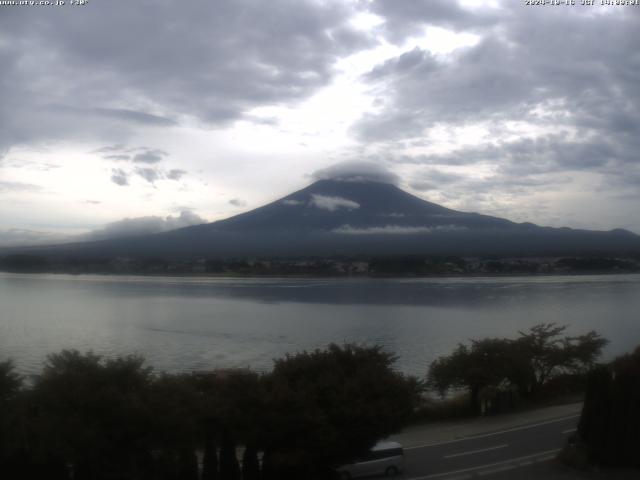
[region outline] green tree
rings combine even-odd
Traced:
[[[542,323],[533,327],[527,332],[519,332],[520,336],[515,342],[513,362],[517,362],[518,368],[513,378],[522,394],[527,395],[535,394],[550,379],[559,374],[566,373],[586,373],[601,354],[603,347],[609,342],[594,331],[590,331],[583,335],[573,337],[569,336],[561,336],[566,330],[568,326],[559,326],[554,323]]]
[[[578,336],[561,336],[567,327],[550,323],[536,325],[526,332],[520,332],[520,337],[516,339],[489,338],[471,341],[469,346],[460,343],[450,355],[442,356],[432,362],[427,375],[427,385],[443,395],[451,389],[466,389],[469,393],[471,411],[478,414],[481,410],[480,396],[483,389],[516,386],[521,395],[528,396],[536,394],[551,379],[562,374],[585,374],[598,358],[607,341],[594,331]]]
[[[412,413],[418,397],[418,382],[395,371],[392,366],[395,358],[378,347],[364,347],[353,345],[339,346],[334,344],[325,349],[291,355],[276,361],[272,373],[266,377],[268,404],[264,414],[266,425],[263,437],[265,478],[330,478],[331,469],[351,460],[368,449],[377,441],[401,429]]]
[[[14,364],[11,360],[0,362],[0,406],[17,395],[23,384],[23,377],[16,372]]]
[[[24,469],[24,465],[19,465],[19,459],[22,448],[22,440],[24,440],[21,427],[21,410],[18,400],[23,384],[23,378],[15,370],[14,363],[10,360],[0,362],[0,474],[8,475],[20,473],[20,468]]]
[[[203,463],[203,477],[209,479],[222,478],[220,479],[236,478],[239,474],[239,467],[235,455],[235,442],[247,446],[255,446],[261,444],[264,433],[264,413],[266,405],[264,382],[261,376],[254,372],[244,369],[229,369],[193,375],[196,385],[202,397],[203,409],[201,413],[201,422],[204,430],[205,448]],[[219,460],[216,453],[217,444],[221,446]]]
[[[197,459],[194,452],[203,442],[203,429],[200,421],[204,407],[201,395],[192,376],[188,374],[168,374],[164,373],[151,379],[149,383],[146,406],[148,413],[154,420],[148,433],[146,444],[161,458],[164,472],[160,477],[173,478],[184,480],[197,480]]]
[[[33,414],[30,419],[33,431],[34,456],[42,458],[52,458],[72,465],[75,479],[99,479],[111,475],[130,474],[142,468],[144,455],[147,451],[148,436],[156,420],[150,416],[147,407],[147,396],[151,369],[144,366],[142,357],[132,356],[105,360],[91,352],[84,354],[74,351],[63,351],[49,356],[42,373],[35,381],[32,393]]]
[[[427,385],[436,390],[442,395],[452,388],[468,389],[471,411],[478,414],[481,410],[480,394],[483,389],[489,386],[497,386],[509,378],[513,374],[510,360],[512,356],[512,344],[508,339],[492,338],[480,340],[472,340],[470,346],[460,344],[450,355],[440,357],[431,363],[428,374]]]

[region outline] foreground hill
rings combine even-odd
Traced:
[[[240,257],[324,257],[346,255],[444,255],[467,256],[483,255],[518,256],[604,254],[640,252],[640,236],[624,230],[594,231],[542,227],[529,223],[515,223],[505,219],[474,213],[459,212],[418,198],[389,183],[320,180],[302,190],[262,207],[221,221],[183,228],[164,233],[98,241],[24,249],[19,251],[48,256],[101,257],[160,257],[170,259]]]

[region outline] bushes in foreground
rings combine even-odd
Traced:
[[[586,445],[586,453],[590,461],[613,466],[640,467],[640,346],[634,352],[617,358],[611,364],[598,367],[589,373],[584,405],[578,428],[579,439]]]
[[[332,469],[367,450],[379,439],[399,430],[410,417],[418,398],[418,381],[393,371],[394,357],[377,347],[341,346],[331,345],[327,349],[288,356],[276,362],[272,372],[263,375],[243,370],[178,375],[156,374],[137,355],[108,359],[93,354],[65,351],[49,356],[41,374],[26,388],[10,362],[0,363],[0,477],[5,478],[37,478],[87,480],[117,479],[146,480],[250,479],[331,478]],[[242,469],[237,459],[237,447],[243,454]]]

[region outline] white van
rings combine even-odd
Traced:
[[[342,480],[346,480],[357,477],[383,475],[391,477],[402,473],[404,466],[404,453],[402,445],[396,442],[380,442],[372,448],[369,452],[352,464],[342,466],[337,469]]]

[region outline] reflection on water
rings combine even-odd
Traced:
[[[548,277],[405,279],[254,279],[36,275],[0,274],[0,358],[13,357],[23,372],[36,372],[47,354],[67,347],[107,354],[141,352],[156,368],[177,371],[233,366],[269,369],[273,359],[290,352],[321,347],[331,342],[356,342],[382,345],[399,356],[397,367],[408,373],[424,374],[431,360],[468,339],[489,336],[516,336],[518,331],[541,322],[568,324],[573,334],[595,329],[611,340],[606,353],[610,357],[640,344],[640,275]]]

